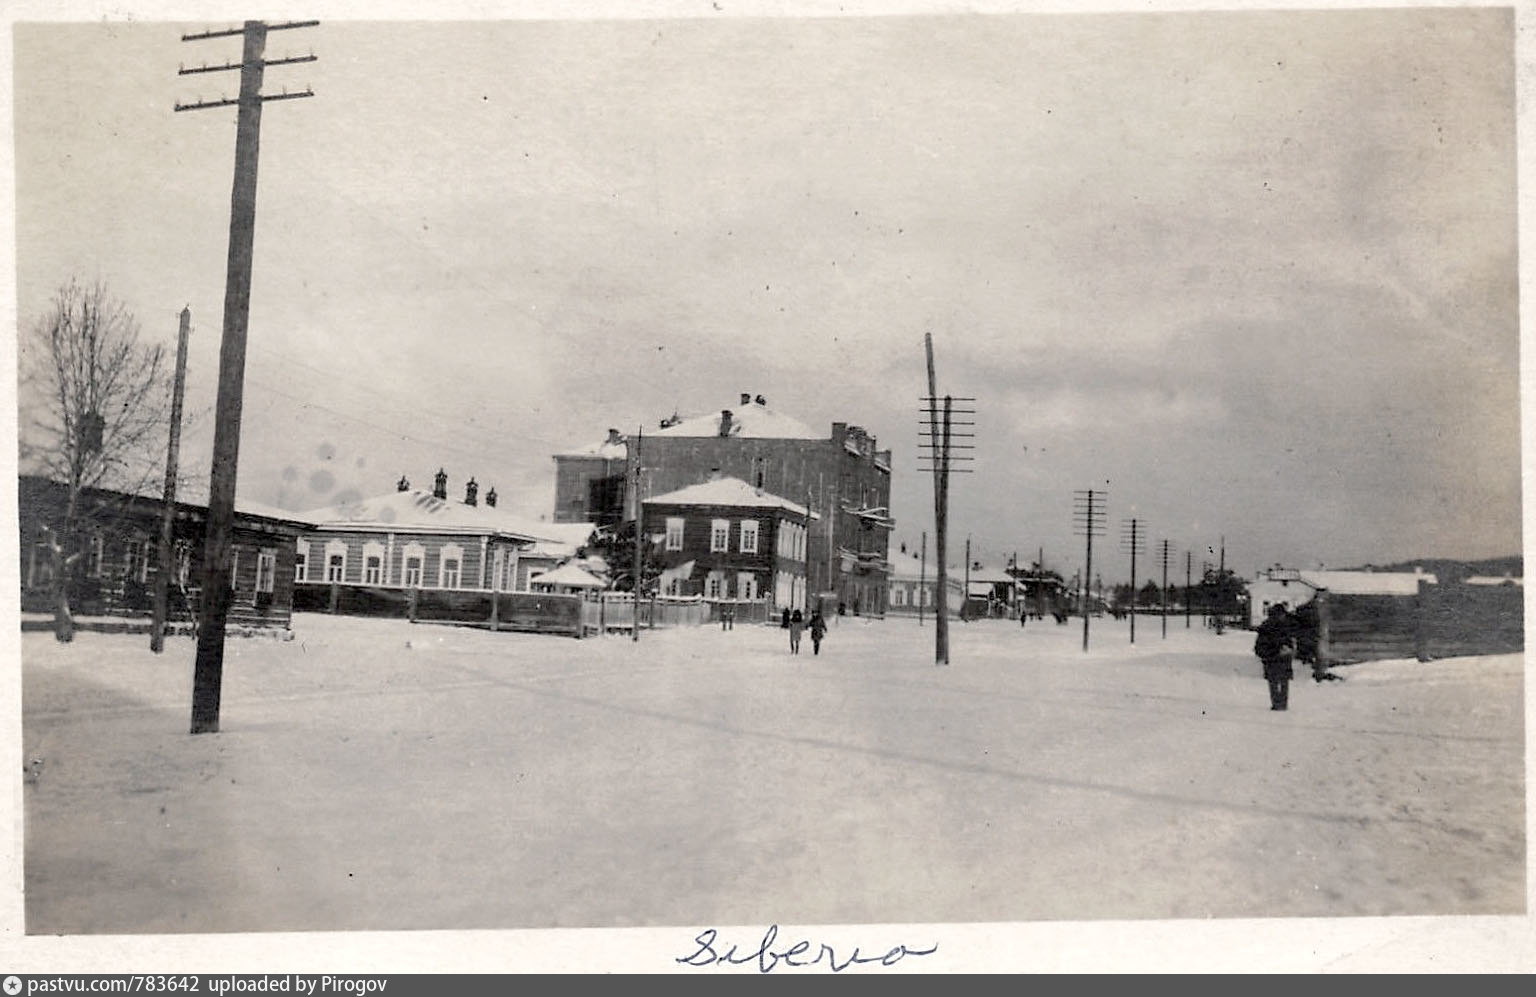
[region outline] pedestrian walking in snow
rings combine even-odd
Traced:
[[[795,608],[789,619],[789,635],[791,654],[798,654],[800,646],[802,632],[804,628],[804,619],[800,610]]]
[[[813,654],[819,655],[819,649],[826,632],[826,623],[819,609],[812,612],[809,625],[813,647]]]
[[[1266,620],[1258,627],[1253,651],[1263,664],[1264,677],[1268,683],[1272,710],[1283,711],[1288,708],[1288,687],[1293,675],[1293,664],[1295,653],[1295,624],[1283,603],[1270,606]]]

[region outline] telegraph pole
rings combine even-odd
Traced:
[[[214,440],[192,704],[191,734],[218,732],[225,634],[231,591],[230,566],[252,267],[261,109],[265,101],[314,96],[312,90],[264,96],[261,92],[265,66],[314,61],[314,56],[264,60],[268,31],[314,26],[318,21],[290,22],[273,25],[251,20],[241,28],[183,36],[183,41],[242,36],[243,48],[241,63],[180,69],[179,75],[240,70],[239,98],[175,105],[176,112],[237,105],[235,160]]]
[[[1122,534],[1122,544],[1130,552],[1130,581],[1131,593],[1129,642],[1134,644],[1135,635],[1137,589],[1136,584],[1136,556],[1143,548],[1145,537],[1142,521],[1133,518],[1123,523]]]
[[[632,642],[637,642],[640,629],[640,611],[641,581],[643,566],[642,539],[642,502],[640,493],[641,471],[641,444],[643,440],[643,427],[637,427],[632,460],[633,469],[632,488],[634,507],[634,524],[635,532],[632,593],[634,598],[633,611]]]
[[[1107,492],[1091,490],[1074,492],[1074,518],[1075,532],[1086,537],[1086,563],[1082,578],[1085,593],[1088,578],[1092,575],[1092,542],[1095,535],[1102,535],[1106,514]],[[1089,647],[1089,615],[1086,596],[1082,599],[1083,621],[1083,651],[1087,651]]]
[[[962,620],[969,622],[969,605],[971,553],[971,537],[968,533],[965,547],[964,584],[962,602]]]
[[[919,626],[923,626],[923,594],[926,589],[926,548],[927,532],[923,531],[921,541],[920,572],[920,583],[917,591],[918,613]]]
[[[180,314],[177,352],[173,386],[159,551],[159,563],[153,600],[151,638],[150,643],[152,653],[162,653],[168,614],[168,590],[170,573],[173,567],[173,528],[186,363],[190,325],[190,308],[185,306]]]
[[[928,451],[919,458],[929,461],[934,478],[935,506],[935,540],[937,567],[936,582],[936,627],[935,664],[949,665],[947,597],[947,527],[949,474],[954,473],[970,473],[967,468],[952,469],[952,461],[970,461],[975,458],[968,456],[953,457],[951,448],[974,449],[972,444],[953,444],[953,437],[972,438],[974,433],[952,431],[955,400],[971,402],[975,399],[959,399],[946,395],[943,399],[943,418],[941,426],[939,418],[937,387],[931,333],[925,333],[925,342],[929,395],[924,399],[928,429],[918,435],[927,437],[927,442],[920,442],[919,449]],[[960,409],[962,414],[974,414],[974,409]],[[974,426],[973,422],[962,422],[966,426]]]
[[[1186,629],[1190,629],[1191,625],[1191,610],[1192,552],[1186,550],[1186,587],[1184,598],[1186,609]]]
[[[1167,616],[1168,604],[1167,600],[1168,582],[1169,541],[1165,538],[1161,543],[1162,583],[1161,618],[1161,637],[1166,640],[1167,632]]]

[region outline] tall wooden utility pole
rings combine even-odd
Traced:
[[[159,568],[154,589],[150,646],[153,653],[163,653],[164,633],[168,620],[168,591],[170,574],[175,568],[173,539],[176,492],[179,458],[179,448],[190,320],[190,308],[185,306],[180,314],[177,352],[174,376],[159,549]]]
[[[971,551],[971,537],[968,533],[966,540],[964,570],[963,576],[964,580],[962,599],[962,620],[969,622],[969,606]]]
[[[1169,542],[1165,538],[1161,543],[1160,549],[1162,566],[1161,637],[1166,640],[1167,630],[1168,600],[1167,601],[1168,581]]]
[[[1190,592],[1192,579],[1192,552],[1186,550],[1186,587],[1184,596],[1184,600],[1186,608],[1186,629],[1191,628],[1191,605],[1192,601]]]
[[[1137,555],[1144,550],[1145,536],[1144,523],[1134,517],[1123,524],[1122,542],[1130,554],[1130,585],[1131,593],[1129,642],[1135,644],[1136,605],[1138,592],[1136,586],[1137,575],[1136,571]]]
[[[1102,535],[1106,516],[1107,491],[1090,490],[1074,492],[1074,520],[1075,532],[1086,537],[1086,562],[1081,581],[1081,607],[1083,614],[1083,651],[1087,651],[1089,647],[1089,629],[1090,614],[1086,595],[1088,580],[1091,576],[1093,539],[1096,535]]]
[[[935,660],[937,665],[949,665],[947,594],[947,528],[949,479],[950,473],[970,473],[969,468],[953,468],[954,461],[968,462],[975,459],[970,456],[953,456],[953,449],[971,450],[975,447],[969,443],[954,443],[955,438],[972,439],[975,432],[954,431],[953,414],[974,415],[974,408],[955,409],[955,401],[973,403],[975,399],[944,396],[942,424],[940,420],[932,340],[931,333],[925,333],[925,343],[929,394],[925,400],[926,429],[918,434],[927,440],[919,443],[920,459],[928,461],[934,477],[935,507],[935,545],[937,566],[935,609],[936,629]],[[975,422],[963,421],[957,425],[972,427]]]
[[[923,597],[926,590],[926,564],[927,534],[924,530],[921,541],[920,570],[920,583],[916,594],[918,606],[918,619],[920,627],[923,626]]]
[[[632,593],[634,598],[633,611],[632,642],[637,642],[640,628],[641,579],[643,572],[642,532],[643,506],[640,493],[641,469],[641,444],[643,440],[643,427],[637,427],[634,445],[632,449],[632,483],[635,537]]]
[[[264,101],[313,96],[313,90],[264,96],[261,92],[265,66],[314,61],[314,56],[267,60],[263,59],[268,31],[313,26],[317,21],[289,22],[270,26],[260,21],[245,21],[243,28],[184,35],[182,41],[242,36],[243,50],[241,63],[180,69],[180,75],[240,69],[239,98],[175,105],[176,112],[237,105],[235,161],[215,425],[197,645],[192,700],[191,734],[218,732],[225,634],[231,590],[230,569],[253,249],[261,109]]]

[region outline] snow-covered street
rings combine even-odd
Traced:
[[[27,934],[595,927],[1522,913],[1526,897],[1521,655],[1350,666],[1345,683],[1295,682],[1289,713],[1271,713],[1247,631],[1222,634],[1142,617],[1133,646],[1123,623],[1094,619],[1086,654],[1080,622],[952,624],[952,665],[933,666],[933,622],[838,620],[819,656],[791,656],[779,628],[687,629],[583,640],[299,614],[293,641],[230,640],[219,735],[187,735],[193,641],[177,637],[158,658],[142,636],[84,634],[65,647],[46,634],[23,634]]]

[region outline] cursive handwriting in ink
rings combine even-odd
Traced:
[[[755,962],[760,973],[770,973],[781,964],[791,967],[810,967],[825,963],[836,974],[852,965],[878,963],[883,966],[892,966],[906,956],[927,956],[937,951],[937,942],[927,949],[913,949],[901,943],[878,955],[863,955],[857,946],[841,960],[833,947],[823,943],[810,955],[813,943],[803,939],[782,948],[774,948],[778,933],[778,925],[770,925],[756,949],[742,952],[735,943],[726,948],[714,928],[706,929],[693,939],[696,949],[688,955],[676,958],[677,963],[698,967],[718,965],[743,965]]]

